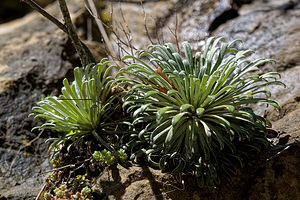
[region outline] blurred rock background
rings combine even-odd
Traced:
[[[238,47],[256,50],[252,58],[266,57],[277,60],[276,64],[261,66],[262,71],[277,71],[281,73],[283,82],[288,86],[285,88],[272,86],[268,88],[273,94],[272,98],[279,102],[282,107],[280,112],[261,106],[255,108],[258,113],[265,114],[273,123],[274,128],[283,134],[273,140],[277,145],[241,170],[231,183],[225,181],[214,194],[197,188],[191,183],[186,183],[185,189],[170,187],[167,183],[170,177],[154,169],[135,167],[129,170],[118,167],[114,172],[119,175],[111,178],[105,173],[99,177],[94,188],[102,199],[243,199],[281,199],[298,199],[300,195],[300,146],[299,142],[300,104],[300,0],[145,0],[142,7],[140,0],[109,0],[101,2],[101,17],[112,24],[121,39],[138,48],[145,48],[151,41],[155,43],[190,41],[195,51],[203,45],[202,40],[210,36],[223,36],[227,40],[242,39],[243,43]],[[72,69],[80,64],[67,36],[54,25],[35,12],[27,13],[31,11],[26,5],[16,0],[1,0],[0,5],[0,194],[0,200],[13,199],[33,199],[42,187],[44,172],[50,170],[45,140],[51,133],[42,133],[38,138],[39,132],[29,131],[40,122],[27,117],[36,101],[44,95],[59,94],[63,77],[71,77]],[[68,4],[79,34],[99,60],[107,54],[99,32],[94,28],[88,13],[80,0],[69,0]],[[61,19],[56,1],[45,8],[51,13]],[[117,52],[116,36],[110,34],[111,40]],[[42,0],[38,2],[44,6],[51,2]],[[123,46],[130,52],[129,47]]]
[[[19,18],[23,16],[27,13],[31,11],[32,9],[24,3],[20,3],[20,0],[2,0],[0,3],[0,24],[3,23],[10,21],[14,19]],[[35,1],[41,6],[44,7],[50,3],[54,1],[55,0],[39,0]]]

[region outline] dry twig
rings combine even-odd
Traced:
[[[81,41],[76,33],[75,28],[71,20],[70,16],[65,0],[59,0],[60,5],[63,16],[66,24],[64,24],[57,19],[57,18],[50,14],[41,7],[33,0],[19,0],[27,4],[46,18],[53,23],[64,32],[67,34],[72,41],[74,47],[81,61],[81,64],[84,66],[91,63],[95,63],[95,60],[92,54],[86,45]]]
[[[82,65],[85,66],[93,62],[93,61],[89,59],[88,52],[84,49],[80,39],[79,38],[77,34],[74,26],[72,22],[68,8],[65,0],[58,0],[62,14],[64,18],[65,24],[66,27],[68,32],[68,36],[69,36],[80,58]]]
[[[177,48],[178,51],[180,51],[179,43],[178,34],[178,17],[176,9],[175,12],[175,28],[174,32],[172,31],[170,27],[168,27],[168,28],[171,33],[175,37],[175,41]]]
[[[45,188],[46,190],[46,184],[44,184],[40,191],[35,199],[36,200],[37,200],[41,199],[42,193],[43,195]]]
[[[131,53],[131,55],[134,55],[134,49],[135,49],[131,42],[132,41],[131,36],[132,38],[131,30],[130,30],[126,20],[125,19],[123,11],[121,5],[120,7],[120,11],[123,22],[125,24],[126,28],[126,30],[122,24],[121,23],[121,27],[127,41],[127,44],[130,49]],[[135,62],[135,60],[132,61]]]
[[[114,61],[116,61],[116,63],[120,70],[121,66],[122,67],[120,63],[117,61],[119,57],[115,52],[107,34],[104,27],[102,22],[97,11],[95,4],[93,0],[85,0],[86,3],[88,7],[87,9],[93,17],[95,20],[99,30],[101,34],[108,49],[109,53],[113,58]]]
[[[35,10],[39,12],[41,14],[46,18],[52,22],[63,31],[66,33],[68,33],[66,26],[62,23],[56,18],[52,15],[50,14],[37,4],[35,1],[31,0],[20,0],[20,1],[25,3],[27,4]]]
[[[144,27],[146,31],[146,33],[148,38],[151,43],[151,44],[155,44],[154,43],[151,38],[148,28],[147,23],[147,17],[144,6],[142,0],[140,0],[141,6],[143,11],[144,17]]]

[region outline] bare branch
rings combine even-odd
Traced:
[[[113,2],[119,2],[126,3],[136,4],[140,3],[135,0],[103,0],[105,3],[106,1]],[[142,3],[153,2],[159,2],[163,0],[141,0]],[[168,0],[164,0],[166,1]]]
[[[178,34],[178,14],[176,9],[175,12],[175,39],[177,47],[177,50],[180,51],[179,45]]]
[[[102,36],[109,52],[110,54],[113,58],[118,58],[118,57],[114,50],[106,32],[102,22],[97,11],[95,4],[93,0],[85,0],[86,4],[87,4],[89,9],[88,10],[90,13],[94,18]],[[117,66],[118,64],[119,70],[122,67],[120,63],[116,62]]]
[[[168,27],[169,30],[171,34],[175,37],[175,41],[177,48],[178,51],[180,51],[179,43],[178,34],[178,20],[177,11],[175,11],[175,28],[174,32],[172,31],[170,27]]]
[[[126,20],[125,19],[123,11],[121,6],[121,2],[120,5],[120,11],[122,19],[126,27],[126,30],[123,25],[122,23],[121,26],[122,30],[125,35],[126,40],[127,38],[127,43],[129,46],[131,53],[132,57],[134,54],[134,47],[131,42],[131,39],[130,39],[132,35]],[[133,61],[134,62],[135,62],[134,58]]]
[[[147,23],[147,16],[145,10],[144,5],[142,1],[143,0],[140,0],[141,6],[143,11],[144,17],[144,27],[146,31],[147,36],[149,40],[151,43],[151,44],[155,44],[154,43],[151,38],[148,28]]]
[[[126,45],[124,46],[129,47],[127,43],[123,41],[117,33],[113,30],[112,33],[116,36],[116,40],[113,39],[116,44],[117,44],[118,48],[119,55],[121,55],[121,50],[126,53],[126,54],[131,55],[122,45]]]
[[[40,200],[43,193],[44,193],[44,189],[45,190],[47,185],[45,183],[42,188],[35,199],[36,200]]]
[[[104,27],[110,31],[115,37],[116,38],[112,37],[113,42],[117,45],[117,55],[119,55],[118,59],[119,61],[121,60],[120,58],[123,52],[124,53],[128,55],[134,55],[134,51],[138,50],[131,44],[131,32],[128,26],[124,17],[122,9],[120,4],[120,11],[123,22],[124,23],[116,23],[115,21],[115,27],[106,25],[105,23],[102,23]],[[110,15],[111,19],[113,19],[113,15],[114,9],[113,3],[111,0],[111,10]],[[129,48],[131,52],[127,52]],[[125,27],[122,25],[125,24]],[[128,49],[124,48],[127,47]],[[122,33],[122,37],[121,35]]]
[[[126,47],[130,48],[129,44],[126,43],[117,32],[117,31],[112,28],[112,27],[107,25],[104,23],[101,24],[107,29],[114,35],[116,36],[116,39],[112,38],[113,41],[117,44],[118,48],[118,50],[117,57],[112,57],[116,60],[121,61],[120,54],[121,56],[121,54],[120,50],[124,51],[126,54],[131,55],[122,45],[126,46]],[[113,8],[112,6],[111,18],[112,20],[112,16]],[[131,47],[135,50],[138,50],[134,47]],[[122,29],[122,30],[125,29],[121,26],[123,25],[118,25],[123,28]],[[88,10],[90,13],[92,15],[90,10]]]
[[[27,4],[35,10],[37,11],[45,17],[56,25],[63,31],[66,33],[68,33],[66,26],[62,23],[56,18],[52,15],[50,14],[37,4],[35,1],[31,0],[20,0],[20,1],[25,3]]]
[[[66,28],[67,28],[68,35],[70,38],[73,44],[76,51],[79,56],[82,65],[85,66],[91,63],[95,62],[95,60],[89,56],[89,52],[87,52],[77,34],[74,26],[72,22],[68,8],[65,0],[58,0],[62,14],[64,18]]]
[[[133,48],[135,50],[136,50],[138,49],[133,46],[129,46],[131,45],[122,40],[121,36],[116,32],[117,31],[113,29],[109,27],[108,27],[117,38],[117,39],[121,45],[122,44],[126,46],[126,47]],[[121,31],[125,31],[125,34],[124,32],[125,36],[127,34],[124,28],[122,25],[123,24],[118,25],[121,27],[119,28],[123,30]],[[127,53],[128,54],[132,55],[133,54]]]
[[[64,32],[71,38],[71,36],[69,33],[67,26],[58,20],[57,18],[50,14],[41,7],[33,0],[19,0],[27,4],[42,15],[46,18],[53,23]],[[79,54],[76,47],[74,43],[73,44],[73,45],[79,56],[82,61],[82,56],[85,57],[87,57],[87,59],[83,58],[83,60],[87,60],[83,63],[81,60],[83,66],[87,64],[83,64],[85,63],[89,64],[90,63],[95,63],[95,60],[92,54],[86,45],[80,40],[81,48],[85,49],[83,50],[85,53],[85,55],[84,56]],[[76,32],[75,34],[77,35]]]

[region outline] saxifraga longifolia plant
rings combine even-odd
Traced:
[[[120,70],[120,77],[123,73],[135,76],[136,80],[123,78],[123,83],[132,86],[125,96],[123,106],[134,117],[133,125],[136,129],[140,128],[137,134],[133,135],[132,145],[144,144],[143,149],[132,154],[132,158],[142,152],[147,155],[149,163],[175,175],[179,175],[183,173],[193,173],[196,177],[199,186],[215,186],[221,171],[229,173],[233,157],[242,163],[242,155],[247,149],[252,148],[258,149],[269,144],[266,138],[266,122],[264,118],[256,115],[248,105],[250,103],[266,103],[279,109],[279,105],[274,101],[268,99],[270,92],[260,88],[273,84],[284,84],[277,80],[279,73],[271,72],[259,75],[259,66],[272,61],[268,59],[246,60],[253,51],[249,50],[238,50],[232,47],[238,40],[228,43],[224,42],[224,38],[211,38],[207,39],[203,51],[193,54],[189,42],[182,43],[184,57],[177,52],[173,45],[169,43],[163,46],[159,45],[153,45],[149,47],[150,51],[138,51],[138,57],[125,55],[124,60],[131,59],[136,61]],[[226,164],[228,170],[222,170]]]
[[[63,133],[61,137],[49,139],[52,141],[49,149],[54,148],[56,152],[60,150],[59,146],[63,146],[66,141],[72,141],[72,145],[78,143],[88,136],[93,136],[103,148],[111,151],[115,151],[114,142],[110,142],[118,138],[118,120],[115,116],[121,109],[121,105],[117,98],[122,93],[118,92],[115,92],[117,87],[117,80],[110,75],[110,72],[113,66],[108,66],[109,62],[105,59],[102,59],[101,62],[93,66],[89,65],[84,68],[80,68],[78,67],[74,69],[74,81],[70,84],[68,80],[64,78],[63,83],[64,87],[61,89],[62,95],[58,96],[50,96],[41,99],[33,109],[34,113],[32,115],[47,121],[43,125],[34,128],[45,129],[51,129]]]

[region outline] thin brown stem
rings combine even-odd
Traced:
[[[20,1],[25,3],[27,4],[35,10],[37,11],[46,18],[52,22],[60,28],[63,32],[68,33],[66,26],[62,23],[56,18],[52,15],[50,14],[37,4],[35,1],[31,0],[20,0]]]
[[[121,24],[119,25],[117,23],[116,26],[118,25],[118,27],[115,29],[117,30],[111,29],[113,28],[106,26],[108,25],[104,25],[109,29],[110,29],[110,30],[116,37],[119,42],[119,44],[123,44],[125,46],[129,48],[134,48],[132,49],[136,50],[138,49],[133,46],[130,46],[129,44],[122,40],[120,34],[117,33],[118,30],[117,29],[120,29],[125,30],[124,27],[123,28]],[[126,51],[127,54],[131,55],[130,53]]]
[[[131,31],[128,25],[126,20],[125,19],[123,11],[121,5],[120,7],[120,12],[123,22],[123,24],[120,24],[122,29],[122,31],[124,34],[127,41],[128,46],[130,49],[131,54],[130,55],[134,56],[134,49],[135,49],[131,42],[132,41],[131,38],[132,36]],[[135,63],[135,61],[133,58],[132,62]],[[125,24],[125,27],[122,25]]]
[[[66,29],[67,27],[68,34],[76,50],[77,54],[78,54],[82,65],[85,66],[89,64],[94,62],[95,61],[91,59],[89,55],[88,57],[88,52],[85,51],[87,50],[83,47],[82,43],[77,34],[74,26],[72,22],[68,8],[65,0],[58,0],[62,14],[64,18]]]
[[[56,18],[52,15],[50,14],[41,7],[33,0],[19,0],[27,4],[42,15],[46,18],[53,23],[64,32],[71,38],[71,36],[69,33],[67,26],[61,22]],[[77,52],[81,60],[85,60],[85,62],[81,64],[85,65],[89,64],[90,63],[95,63],[95,60],[92,54],[86,45],[80,40],[81,47],[85,53],[86,54],[82,55]],[[77,51],[75,44],[73,45],[76,51]],[[83,64],[86,63],[88,63],[87,64]],[[77,35],[76,32],[75,34]]]
[[[52,169],[48,171],[42,172],[42,174],[51,173],[49,172],[59,171],[66,168],[74,168],[75,166],[91,160],[91,158],[87,158],[89,159],[85,159],[84,161],[80,161],[76,163],[72,164],[65,165],[61,167]]]
[[[148,28],[147,23],[147,17],[143,2],[141,1],[143,0],[140,1],[144,16],[144,28],[145,28],[148,39],[151,43],[151,44],[155,44],[154,43],[151,38]]]
[[[87,0],[85,1],[88,6],[88,10],[92,16],[93,16],[95,20],[99,30],[103,38],[107,48],[110,54],[113,58],[118,58],[117,54],[115,52],[107,34],[104,27],[100,17],[99,16],[97,9],[93,0]],[[120,63],[117,60],[116,63],[119,69],[122,67]]]
[[[175,9],[175,28],[174,33],[170,27],[168,27],[168,28],[171,34],[175,37],[175,41],[176,45],[178,51],[180,51],[179,43],[178,34],[178,19],[177,12]]]
[[[178,34],[178,14],[176,9],[175,12],[175,34],[174,34],[176,42],[178,52],[179,51],[180,51],[179,45]]]
[[[40,191],[35,199],[36,200],[40,200],[42,195],[43,194],[45,190],[47,185],[45,184],[44,184]]]
[[[126,3],[136,4],[140,3],[135,0],[103,0],[105,3],[106,1],[113,2],[119,2]],[[163,0],[143,0],[139,2],[145,3],[152,2],[158,2]]]

